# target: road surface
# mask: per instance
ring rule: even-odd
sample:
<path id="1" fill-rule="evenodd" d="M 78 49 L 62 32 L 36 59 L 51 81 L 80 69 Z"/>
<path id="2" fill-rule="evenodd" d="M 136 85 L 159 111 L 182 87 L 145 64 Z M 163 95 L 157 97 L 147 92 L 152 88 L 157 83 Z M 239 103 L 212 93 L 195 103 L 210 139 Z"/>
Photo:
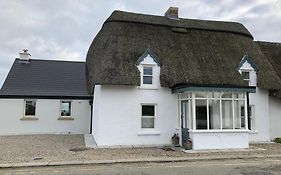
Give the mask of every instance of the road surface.
<path id="1" fill-rule="evenodd" d="M 182 174 L 189 175 L 281 175 L 281 159 L 259 159 L 255 160 L 238 160 L 216 161 L 206 161 L 190 162 L 168 163 L 146 163 L 124 164 L 102 165 L 68 166 L 47 167 L 27 168 L 4 169 L 0 169 L 0 174 L 3 175 L 11 175 L 9 174 L 18 175 L 34 174 L 47 175 L 184 175 Z"/>

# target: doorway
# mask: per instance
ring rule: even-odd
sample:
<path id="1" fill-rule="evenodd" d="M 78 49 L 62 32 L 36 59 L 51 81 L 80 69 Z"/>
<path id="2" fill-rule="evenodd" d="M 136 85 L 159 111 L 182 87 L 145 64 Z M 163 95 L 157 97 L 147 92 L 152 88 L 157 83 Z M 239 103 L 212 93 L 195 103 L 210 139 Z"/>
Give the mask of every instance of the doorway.
<path id="1" fill-rule="evenodd" d="M 181 138 L 182 144 L 188 140 L 189 138 L 189 101 L 187 100 L 182 100 L 180 106 L 181 104 Z"/>

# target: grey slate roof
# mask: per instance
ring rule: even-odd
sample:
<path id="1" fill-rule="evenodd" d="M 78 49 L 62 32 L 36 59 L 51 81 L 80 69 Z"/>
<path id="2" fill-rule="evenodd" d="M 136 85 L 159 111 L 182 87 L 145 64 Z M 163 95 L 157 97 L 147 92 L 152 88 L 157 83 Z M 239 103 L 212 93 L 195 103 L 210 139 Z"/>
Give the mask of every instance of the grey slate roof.
<path id="1" fill-rule="evenodd" d="M 87 93 L 85 66 L 85 62 L 61 61 L 51 60 L 47 60 L 31 59 L 29 63 L 20 63 L 21 61 L 16 58 L 0 91 L 0 97 L 19 96 L 36 97 L 34 96 L 53 97 L 64 97 L 87 98 L 91 96 Z"/>
<path id="2" fill-rule="evenodd" d="M 243 79 L 236 69 L 244 55 L 248 53 L 251 59 L 258 69 L 257 73 L 258 77 L 258 87 L 273 90 L 281 89 L 281 79 L 276 73 L 272 65 L 262 52 L 257 43 L 254 42 L 251 34 L 243 25 L 235 22 L 211 21 L 187 19 L 173 20 L 165 17 L 124 12 L 120 11 L 114 11 L 110 17 L 105 22 L 102 28 L 93 41 L 88 51 L 86 63 L 87 68 L 88 90 L 92 93 L 94 85 L 123 85 L 140 86 L 140 73 L 135 65 L 137 60 L 145 51 L 149 46 L 157 56 L 161 63 L 160 82 L 162 87 L 168 87 L 173 88 L 184 84 L 189 85 L 212 86 L 222 86 L 243 87 L 248 85 Z"/>

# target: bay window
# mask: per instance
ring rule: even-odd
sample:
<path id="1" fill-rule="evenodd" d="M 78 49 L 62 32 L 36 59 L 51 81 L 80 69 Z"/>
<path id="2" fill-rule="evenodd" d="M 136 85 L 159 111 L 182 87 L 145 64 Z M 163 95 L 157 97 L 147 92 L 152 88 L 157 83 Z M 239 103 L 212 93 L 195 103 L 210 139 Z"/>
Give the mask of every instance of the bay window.
<path id="1" fill-rule="evenodd" d="M 230 92 L 189 92 L 185 93 L 179 94 L 179 101 L 182 105 L 184 100 L 185 104 L 189 104 L 184 108 L 187 108 L 188 113 L 184 113 L 184 116 L 189 119 L 190 123 L 188 125 L 190 130 L 237 130 L 246 129 L 247 123 L 247 111 L 244 109 L 247 109 L 246 102 L 246 93 Z M 196 110 L 193 112 L 191 111 Z"/>

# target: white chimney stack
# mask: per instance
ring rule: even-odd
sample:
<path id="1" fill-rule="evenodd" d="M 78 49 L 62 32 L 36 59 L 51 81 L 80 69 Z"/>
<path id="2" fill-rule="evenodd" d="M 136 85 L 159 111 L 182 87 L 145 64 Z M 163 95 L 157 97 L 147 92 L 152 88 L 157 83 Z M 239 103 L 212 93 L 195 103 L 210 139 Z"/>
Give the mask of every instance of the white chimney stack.
<path id="1" fill-rule="evenodd" d="M 167 18 L 172 19 L 178 20 L 179 19 L 178 14 L 178 8 L 176 7 L 171 7 L 166 11 L 165 15 Z"/>
<path id="2" fill-rule="evenodd" d="M 23 52 L 19 53 L 20 58 L 18 58 L 22 61 L 26 61 L 29 62 L 31 58 L 31 54 L 27 52 L 29 51 L 27 49 L 23 49 Z"/>

